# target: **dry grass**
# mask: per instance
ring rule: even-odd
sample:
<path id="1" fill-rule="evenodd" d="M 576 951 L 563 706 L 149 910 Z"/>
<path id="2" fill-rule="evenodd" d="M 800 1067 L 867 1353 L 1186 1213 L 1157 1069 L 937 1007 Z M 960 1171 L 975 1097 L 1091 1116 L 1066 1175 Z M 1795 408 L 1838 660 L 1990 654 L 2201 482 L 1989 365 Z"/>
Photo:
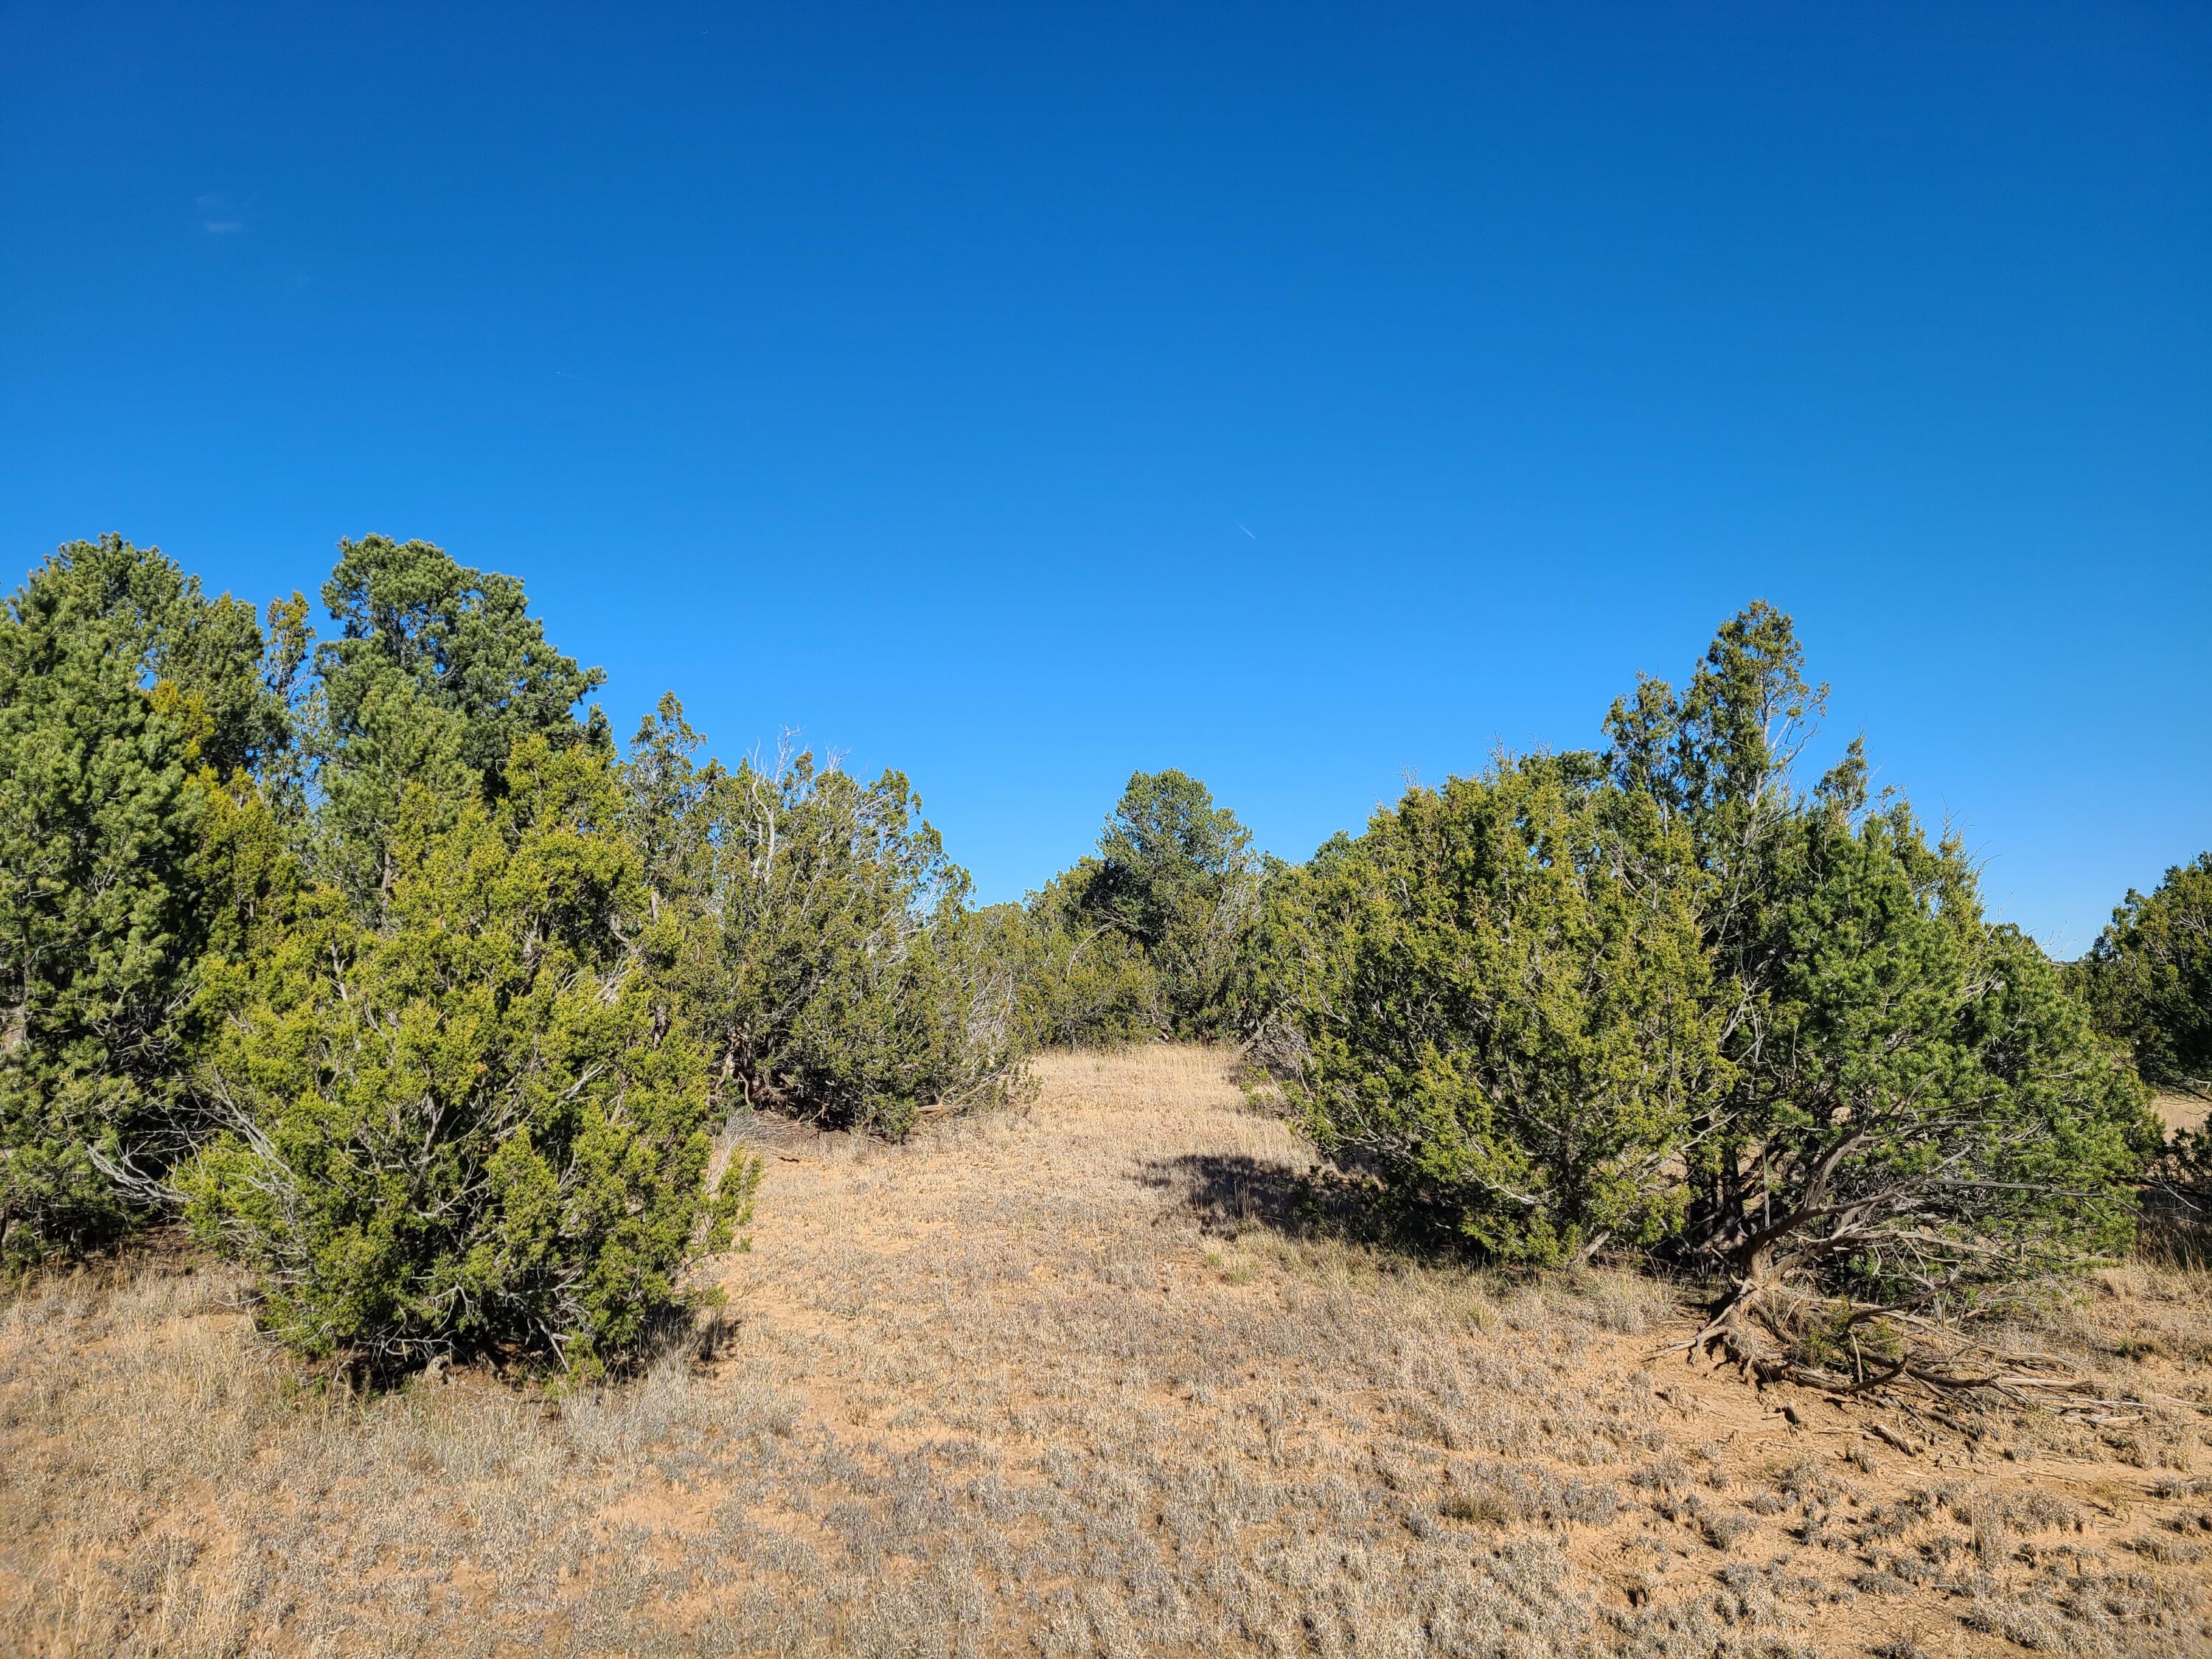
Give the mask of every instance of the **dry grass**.
<path id="1" fill-rule="evenodd" d="M 1515 1285 L 1349 1244 L 1307 1223 L 1298 1179 L 1311 1160 L 1282 1125 L 1248 1109 L 1212 1054 L 1158 1049 L 1048 1060 L 1034 1108 L 953 1127 L 904 1150 L 790 1132 L 774 1137 L 753 1253 L 722 1262 L 735 1327 L 713 1360 L 674 1352 L 630 1387 L 552 1401 L 477 1375 L 364 1401 L 331 1399 L 254 1341 L 228 1276 L 159 1262 L 42 1286 L 0 1310 L 0 1646 L 37 1653 L 623 1654 L 1947 1655 L 2211 1652 L 2212 1480 L 2206 1437 L 2212 1295 L 2204 1275 L 2130 1266 L 2057 1307 L 2034 1340 L 2077 1353 L 2150 1405 L 2106 1423 L 1887 1421 L 1918 1449 L 1907 1457 L 1809 1395 L 1761 1396 L 1659 1352 L 1693 1328 L 1658 1286 L 1610 1274 Z"/>
<path id="2" fill-rule="evenodd" d="M 2167 1092 L 2157 1094 L 2151 1103 L 2153 1109 L 2168 1132 L 2179 1129 L 2198 1130 L 2204 1127 L 2212 1102 L 2204 1097 Z"/>

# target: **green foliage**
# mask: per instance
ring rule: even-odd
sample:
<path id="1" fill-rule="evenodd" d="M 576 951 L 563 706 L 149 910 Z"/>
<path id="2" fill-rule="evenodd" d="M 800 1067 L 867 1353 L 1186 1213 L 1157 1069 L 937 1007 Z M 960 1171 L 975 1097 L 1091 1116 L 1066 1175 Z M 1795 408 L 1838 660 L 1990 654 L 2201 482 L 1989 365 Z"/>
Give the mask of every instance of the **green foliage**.
<path id="1" fill-rule="evenodd" d="M 1753 939 L 1772 964 L 1747 1037 L 1735 1045 L 1743 1075 L 1700 1159 L 1702 1241 L 1748 1280 L 1782 1279 L 1814 1285 L 1865 1307 L 1969 1306 L 1978 1292 L 2066 1268 L 2125 1243 L 2134 1218 L 2130 1184 L 2151 1142 L 2140 1088 L 2032 939 L 1981 920 L 1972 873 L 1954 841 L 1930 848 L 1902 805 L 1853 821 L 1840 810 L 1806 811 L 1788 828 Z"/>
<path id="2" fill-rule="evenodd" d="M 2201 1093 L 2212 1092 L 2212 851 L 2187 865 L 2172 868 L 2150 896 L 2130 890 L 2081 967 L 2081 983 L 2101 1030 L 2130 1045 L 2141 1073 L 2150 1083 Z"/>
<path id="3" fill-rule="evenodd" d="M 1679 1224 L 1684 1198 L 1670 1169 L 1690 1123 L 1724 1079 L 1680 836 L 1666 836 L 1649 804 L 1604 784 L 1594 757 L 1571 755 L 1503 763 L 1485 775 L 1409 791 L 1395 809 L 1377 813 L 1363 837 L 1316 863 L 1283 932 L 1278 989 L 1299 1018 L 1307 1051 L 1286 1090 L 1321 1146 L 1367 1164 L 1401 1199 L 1446 1218 L 1459 1234 L 1499 1259 L 1541 1261 L 1590 1251 L 1609 1240 L 1651 1244 Z"/>
<path id="4" fill-rule="evenodd" d="M 720 1248 L 748 1212 L 757 1163 L 714 1164 L 714 1124 L 749 1105 L 896 1138 L 930 1113 L 1012 1097 L 1036 1046 L 1236 1035 L 1279 1078 L 1319 1144 L 1377 1176 L 1398 1202 L 1501 1261 L 1545 1262 L 1613 1245 L 1668 1250 L 1729 1275 L 1723 1338 L 1754 1359 L 1753 1317 L 1806 1364 L 1869 1352 L 1935 1303 L 1951 1310 L 2120 1245 L 2154 1132 L 2114 1032 L 2154 1079 L 2203 1087 L 2212 1060 L 2212 854 L 2127 902 L 2070 984 L 2028 939 L 1981 916 L 1972 867 L 1893 799 L 1870 802 L 1858 744 L 1809 792 L 1793 775 L 1823 708 L 1788 617 L 1760 603 L 1726 623 L 1681 691 L 1647 678 L 1607 716 L 1610 754 L 1526 757 L 1405 797 L 1297 868 L 1257 858 L 1237 817 L 1182 772 L 1134 774 L 1089 856 L 1021 904 L 980 910 L 902 775 L 862 781 L 805 753 L 707 765 L 672 696 L 617 764 L 599 716 L 574 711 L 601 678 L 551 647 L 514 579 L 468 569 L 425 542 L 348 541 L 323 592 L 340 633 L 315 647 L 299 595 L 255 613 L 115 538 L 62 548 L 0 613 L 0 1257 L 20 1260 L 110 1237 L 150 1202 L 179 1201 L 198 1235 L 257 1268 L 269 1328 L 300 1350 L 386 1365 L 461 1349 L 535 1352 L 590 1372 L 634 1351 L 697 1249 Z M 2203 1162 L 2194 1139 L 2167 1152 L 2167 1172 Z"/>
<path id="5" fill-rule="evenodd" d="M 286 743 L 285 708 L 261 680 L 262 640 L 252 610 L 226 597 L 212 600 L 159 552 L 111 538 L 64 546 L 31 574 L 0 616 L 0 1258 L 97 1243 L 128 1223 L 132 1208 L 99 1165 L 142 1146 L 156 1158 L 174 1146 L 182 1099 L 177 1075 L 195 1030 L 200 963 L 216 916 L 200 837 L 224 805 L 222 781 L 273 757 Z"/>
<path id="6" fill-rule="evenodd" d="M 1155 951 L 1169 945 L 1205 911 L 1220 904 L 1236 878 L 1251 869 L 1250 837 L 1229 809 L 1215 807 L 1206 785 L 1172 768 L 1155 774 L 1134 773 L 1101 834 L 1097 874 L 1084 898 L 1087 908 L 1112 921 L 1139 943 Z"/>
<path id="7" fill-rule="evenodd" d="M 419 785 L 403 795 L 387 854 L 388 880 L 368 913 L 329 888 L 302 895 L 296 920 L 270 948 L 240 965 L 243 994 L 205 1064 L 222 1132 L 179 1176 L 187 1219 L 199 1237 L 258 1269 L 266 1328 L 304 1353 L 357 1356 L 379 1367 L 461 1349 L 547 1353 L 592 1371 L 636 1347 L 695 1247 L 720 1248 L 747 1213 L 758 1166 L 738 1160 L 707 1189 L 712 1148 L 705 1058 L 674 1006 L 675 929 L 654 921 L 641 859 L 621 832 L 623 797 L 603 752 L 532 736 L 518 742 L 499 800 L 433 813 Z"/>
<path id="8" fill-rule="evenodd" d="M 1363 1160 L 1403 1200 L 1449 1214 L 1460 1232 L 1500 1259 L 1544 1260 L 1607 1239 L 1666 1246 L 1725 1269 L 1735 1288 L 1718 1330 L 1747 1360 L 1758 1357 L 1748 1317 L 1782 1330 L 1794 1305 L 1827 1319 L 1905 1319 L 1933 1304 L 1970 1309 L 1988 1293 L 2118 1249 L 2130 1234 L 2133 1181 L 2156 1144 L 2139 1086 L 2033 941 L 1981 917 L 1973 873 L 1954 841 L 1932 845 L 1901 802 L 1870 803 L 1858 744 L 1808 793 L 1790 778 L 1826 696 L 1807 682 L 1790 619 L 1759 604 L 1727 623 L 1681 694 L 1648 678 L 1609 715 L 1610 756 L 1522 759 L 1407 799 L 1274 890 L 1252 933 L 1267 953 L 1255 983 L 1294 1038 L 1262 1046 L 1322 1144 Z"/>
<path id="9" fill-rule="evenodd" d="M 1868 807 L 1864 754 L 1856 741 L 1809 796 L 1796 791 L 1790 775 L 1826 696 L 1803 679 L 1801 649 L 1788 617 L 1758 603 L 1723 626 L 1679 702 L 1663 684 L 1647 680 L 1609 716 L 1614 776 L 1687 831 L 1704 876 L 1699 911 L 1735 1082 L 1697 1133 L 1688 1241 L 1755 1286 L 1777 1279 L 1911 1306 L 2024 1278 L 2110 1248 L 2124 1235 L 2143 1141 L 2142 1102 L 2033 942 L 1981 919 L 1973 873 L 1954 841 L 1931 847 L 1901 802 Z"/>
<path id="10" fill-rule="evenodd" d="M 970 912 L 967 884 L 897 773 L 866 785 L 802 754 L 728 770 L 705 765 L 672 698 L 619 767 L 599 721 L 572 712 L 600 678 L 550 646 L 514 579 L 467 569 L 428 543 L 348 542 L 324 592 L 340 633 L 315 647 L 299 595 L 255 615 L 116 539 L 66 548 L 33 574 L 0 619 L 0 1253 L 15 1259 L 97 1242 L 152 1205 L 178 1204 L 201 1237 L 256 1267 L 266 1324 L 295 1348 L 386 1365 L 468 1348 L 550 1354 L 590 1371 L 633 1350 L 696 1249 L 718 1247 L 744 1215 L 759 1167 L 746 1158 L 713 1172 L 711 1126 L 746 1102 L 897 1136 L 927 1113 L 1010 1097 L 1022 1088 L 1013 970 L 999 917 Z"/>
<path id="11" fill-rule="evenodd" d="M 340 543 L 341 558 L 321 591 L 340 635 L 315 647 L 312 744 L 325 805 L 319 821 L 327 858 L 340 884 L 360 897 L 391 877 L 384 855 L 396 830 L 402 798 L 415 790 L 410 810 L 447 817 L 469 799 L 496 798 L 513 745 L 534 735 L 558 743 L 606 737 L 599 723 L 579 728 L 571 710 L 605 677 L 555 650 L 527 610 L 522 583 L 516 578 L 466 568 L 430 543 L 371 537 Z"/>
<path id="12" fill-rule="evenodd" d="M 1224 1034 L 1221 1010 L 1243 931 L 1249 922 L 1257 897 L 1259 869 L 1248 832 L 1227 807 L 1216 807 L 1205 784 L 1172 769 L 1152 774 L 1134 773 L 1101 835 L 1096 870 L 1076 898 L 1076 908 L 1085 917 L 1113 926 L 1144 951 L 1158 975 L 1169 1027 L 1177 1036 L 1210 1037 Z"/>
<path id="13" fill-rule="evenodd" d="M 659 902 L 683 918 L 688 934 L 682 973 L 686 1011 L 714 1060 L 718 1084 L 733 1103 L 795 1114 L 895 1138 L 905 1134 L 924 1111 L 1005 1100 L 1018 1082 L 1012 979 L 994 921 L 968 911 L 968 876 L 949 860 L 904 776 L 890 771 L 870 785 L 799 752 L 727 770 L 692 762 L 698 739 L 670 696 L 636 736 L 626 770 L 632 834 L 644 848 Z"/>
<path id="14" fill-rule="evenodd" d="M 983 914 L 981 924 L 991 931 L 993 950 L 1008 964 L 1017 989 L 1016 1028 L 1023 1049 L 1114 1045 L 1156 1038 L 1172 1027 L 1159 972 L 1143 947 L 1119 928 L 1086 912 L 1080 900 L 1099 866 L 1088 858 L 1030 896 L 1027 904 L 999 906 Z"/>
<path id="15" fill-rule="evenodd" d="M 1064 872 L 1025 905 L 1027 927 L 1005 934 L 1022 961 L 1022 1030 L 1038 1044 L 1112 1043 L 1150 1036 L 1214 1038 L 1229 1033 L 1231 992 L 1261 891 L 1261 868 L 1246 831 L 1229 809 L 1215 807 L 1206 786 L 1177 770 L 1134 774 L 1103 830 L 1097 853 Z"/>

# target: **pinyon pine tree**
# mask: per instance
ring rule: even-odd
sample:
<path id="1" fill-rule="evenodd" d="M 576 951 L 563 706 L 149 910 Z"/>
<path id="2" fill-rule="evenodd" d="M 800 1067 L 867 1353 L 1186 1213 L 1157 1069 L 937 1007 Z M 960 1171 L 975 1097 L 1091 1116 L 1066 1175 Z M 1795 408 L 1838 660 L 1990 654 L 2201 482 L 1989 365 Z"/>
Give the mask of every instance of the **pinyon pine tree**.
<path id="1" fill-rule="evenodd" d="M 1819 1380 L 1843 1353 L 1894 1348 L 1899 1366 L 1915 1364 L 1911 1333 L 2000 1305 L 2004 1291 L 2109 1253 L 2126 1237 L 2134 1211 L 2131 1182 L 2152 1140 L 2140 1089 L 2033 942 L 1982 917 L 1973 872 L 1955 840 L 1932 846 L 1902 802 L 1869 803 L 1866 763 L 1857 743 L 1809 795 L 1794 786 L 1790 770 L 1820 714 L 1826 690 L 1807 683 L 1790 618 L 1758 603 L 1724 625 L 1681 696 L 1649 679 L 1609 717 L 1615 778 L 1687 837 L 1699 864 L 1699 919 L 1729 1085 L 1692 1122 L 1683 1155 L 1692 1191 L 1684 1246 L 1722 1271 L 1729 1285 L 1705 1338 L 1750 1368 Z"/>
<path id="2" fill-rule="evenodd" d="M 198 1028 L 203 959 L 220 904 L 201 844 L 210 818 L 228 815 L 224 789 L 284 745 L 283 701 L 261 682 L 263 641 L 252 610 L 226 597 L 210 600 L 164 556 L 111 537 L 64 547 L 29 575 L 0 612 L 0 1260 L 92 1244 L 113 1235 L 134 1213 L 102 1164 L 137 1153 L 156 1160 L 188 1135 L 183 1073 Z"/>
<path id="3" fill-rule="evenodd" d="M 1174 769 L 1133 775 L 1101 832 L 1096 854 L 1079 860 L 1024 904 L 1025 927 L 1006 931 L 1023 963 L 1023 1025 L 1044 1043 L 1115 1042 L 1146 1036 L 1219 1037 L 1230 1030 L 1229 993 L 1259 900 L 1263 874 L 1248 832 L 1229 809 L 1217 806 L 1203 782 Z"/>
<path id="4" fill-rule="evenodd" d="M 2212 851 L 2187 865 L 2169 869 L 2157 889 L 2148 896 L 2130 890 L 2081 967 L 2085 989 L 2101 1027 L 2130 1046 L 2143 1078 L 2154 1085 L 2212 1094 Z"/>

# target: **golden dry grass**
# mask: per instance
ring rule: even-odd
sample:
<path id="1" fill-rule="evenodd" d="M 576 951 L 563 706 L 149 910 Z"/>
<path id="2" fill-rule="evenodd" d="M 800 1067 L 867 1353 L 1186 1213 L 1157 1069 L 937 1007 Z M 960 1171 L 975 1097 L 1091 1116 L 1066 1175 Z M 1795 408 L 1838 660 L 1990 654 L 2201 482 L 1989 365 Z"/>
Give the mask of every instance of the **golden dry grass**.
<path id="1" fill-rule="evenodd" d="M 1214 1054 L 1157 1049 L 1044 1060 L 1036 1104 L 893 1148 L 788 1130 L 773 1134 L 753 1252 L 720 1261 L 734 1327 L 712 1360 L 672 1350 L 636 1383 L 556 1401 L 472 1373 L 363 1401 L 332 1398 L 253 1339 L 231 1276 L 156 1260 L 38 1286 L 0 1310 L 0 1647 L 27 1653 L 1378 1655 L 2189 1654 L 2212 1651 L 2204 1559 L 2212 1538 L 2212 1289 L 2204 1275 L 2130 1265 L 2056 1308 L 2033 1340 L 2071 1352 L 2152 1405 L 2100 1425 L 2027 1418 L 1977 1430 L 1885 1419 L 1919 1448 L 1905 1456 L 1831 1406 L 1753 1393 L 1663 1351 L 1694 1328 L 1661 1286 L 1610 1273 L 1516 1285 L 1343 1242 L 1301 1213 L 1299 1177 L 1312 1160 L 1285 1126 L 1246 1107 Z"/>
<path id="2" fill-rule="evenodd" d="M 2165 1092 L 2157 1094 L 2151 1102 L 2153 1109 L 2167 1131 L 2180 1129 L 2197 1130 L 2204 1127 L 2209 1110 L 2212 1110 L 2212 1100 L 2198 1096 Z"/>

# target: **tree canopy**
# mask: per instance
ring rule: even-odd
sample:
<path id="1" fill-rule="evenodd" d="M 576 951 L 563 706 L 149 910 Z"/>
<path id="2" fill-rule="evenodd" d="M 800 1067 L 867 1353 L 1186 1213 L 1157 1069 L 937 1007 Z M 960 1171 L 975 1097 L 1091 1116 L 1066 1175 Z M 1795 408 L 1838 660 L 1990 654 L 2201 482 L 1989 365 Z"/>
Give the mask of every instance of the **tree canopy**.
<path id="1" fill-rule="evenodd" d="M 1229 808 L 1216 805 L 1206 785 L 1178 769 L 1133 775 L 1102 830 L 1095 855 L 1083 859 L 1033 900 L 1030 914 L 1049 936 L 1039 947 L 1041 958 L 1066 975 L 1060 1006 L 1088 1007 L 1089 1038 L 1123 1036 L 1148 1027 L 1161 1035 L 1217 1037 L 1225 1032 L 1229 986 L 1243 939 L 1255 914 L 1261 869 L 1248 832 Z"/>
<path id="2" fill-rule="evenodd" d="M 263 640 L 252 609 L 227 597 L 211 599 L 166 556 L 112 537 L 65 545 L 32 573 L 0 613 L 0 1257 L 110 1237 L 131 1212 L 94 1161 L 136 1143 L 167 1143 L 182 1097 L 180 1075 L 197 1029 L 200 966 L 216 908 L 203 844 L 226 781 L 273 757 L 287 739 L 283 702 L 263 680 Z"/>
<path id="3" fill-rule="evenodd" d="M 2145 1079 L 2160 1085 L 2200 1093 L 2212 1092 L 2212 851 L 2169 870 L 2157 889 L 2148 896 L 2130 890 L 2081 967 L 2087 993 L 2101 1027 L 2130 1046 Z"/>
<path id="4" fill-rule="evenodd" d="M 315 692 L 307 735 L 327 807 L 321 817 L 325 844 L 342 878 L 358 892 L 385 878 L 379 855 L 395 829 L 400 799 L 412 785 L 424 789 L 416 810 L 447 811 L 471 795 L 492 799 L 503 786 L 507 759 L 516 743 L 535 736 L 558 744 L 606 737 L 603 721 L 577 722 L 575 703 L 605 681 L 602 670 L 582 668 L 545 641 L 541 621 L 529 613 L 522 582 L 511 576 L 467 568 L 432 544 L 371 536 L 340 543 L 340 558 L 321 592 L 338 634 L 314 647 Z"/>
<path id="5" fill-rule="evenodd" d="M 607 757 L 581 745 L 555 750 L 541 735 L 518 743 L 497 804 L 467 803 L 453 820 L 403 810 L 388 854 L 392 875 L 374 912 L 363 917 L 335 890 L 312 896 L 276 948 L 249 966 L 248 993 L 207 1060 L 217 1133 L 178 1178 L 186 1218 L 203 1239 L 259 1270 L 267 1327 L 307 1354 L 353 1353 L 380 1365 L 473 1347 L 545 1352 L 591 1370 L 635 1346 L 696 1243 L 719 1248 L 744 1216 L 757 1166 L 741 1159 L 710 1182 L 711 1123 L 704 1055 L 674 1007 L 672 927 L 653 924 L 640 857 L 613 830 L 623 805 Z"/>
<path id="6" fill-rule="evenodd" d="M 1954 839 L 1931 842 L 1903 801 L 1869 801 L 1857 743 L 1808 791 L 1792 777 L 1826 698 L 1806 678 L 1791 619 L 1757 604 L 1725 623 L 1682 693 L 1648 678 L 1608 715 L 1609 754 L 1504 758 L 1482 776 L 1413 791 L 1289 887 L 1271 988 L 1299 1036 L 1284 1063 L 1285 1089 L 1322 1145 L 1362 1158 L 1392 1193 L 1502 1260 L 1543 1260 L 1614 1240 L 1658 1249 L 1717 1274 L 1727 1285 L 1708 1337 L 1751 1368 L 1818 1377 L 1850 1332 L 1889 1343 L 1926 1317 L 1970 1315 L 2009 1288 L 2113 1252 L 2130 1237 L 2135 1177 L 2158 1143 L 2139 1083 L 2034 943 L 1982 917 L 1973 872 Z"/>
<path id="7" fill-rule="evenodd" d="M 2160 1146 L 2138 1077 L 2199 1088 L 2212 1068 L 2212 854 L 2125 902 L 2087 962 L 2069 973 L 1982 912 L 1972 866 L 1893 795 L 1872 799 L 1858 743 L 1808 787 L 1797 773 L 1825 708 L 1788 615 L 1757 602 L 1725 623 L 1681 688 L 1645 677 L 1606 716 L 1606 751 L 1500 755 L 1480 774 L 1415 788 L 1298 866 L 1261 856 L 1235 813 L 1182 770 L 1133 773 L 1090 852 L 1022 902 L 981 908 L 903 773 L 863 779 L 794 744 L 724 765 L 668 696 L 620 758 L 589 696 L 604 678 L 554 647 L 515 577 L 466 568 L 428 542 L 346 540 L 323 592 L 336 632 L 318 643 L 297 593 L 256 612 L 117 537 L 58 549 L 0 611 L 0 1260 L 85 1250 L 165 1213 L 253 1269 L 264 1326 L 303 1352 L 387 1367 L 465 1350 L 523 1355 L 588 1372 L 623 1364 L 686 1291 L 690 1263 L 732 1243 L 760 1173 L 736 1139 L 749 1113 L 774 1110 L 896 1140 L 945 1113 L 1021 1098 L 1024 1055 L 1043 1044 L 1228 1039 L 1276 1077 L 1311 1138 L 1406 1221 L 1504 1263 L 1539 1264 L 1626 1249 L 1666 1259 L 1718 1286 L 1710 1339 L 1753 1370 L 1834 1381 L 1841 1345 L 1909 1360 L 1913 1322 L 1966 1316 L 2127 1242 L 2135 1179 Z"/>

